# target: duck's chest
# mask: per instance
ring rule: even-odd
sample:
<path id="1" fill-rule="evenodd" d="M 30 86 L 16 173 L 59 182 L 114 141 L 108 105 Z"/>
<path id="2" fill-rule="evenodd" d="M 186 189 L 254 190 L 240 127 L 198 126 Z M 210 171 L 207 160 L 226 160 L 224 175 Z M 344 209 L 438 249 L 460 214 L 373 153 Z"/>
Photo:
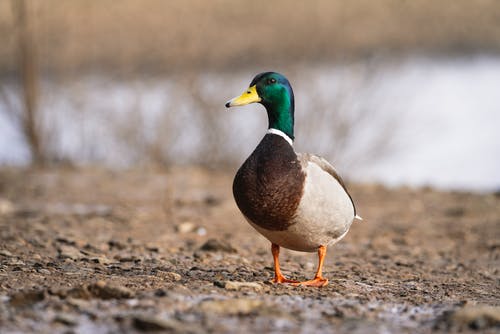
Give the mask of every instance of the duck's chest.
<path id="1" fill-rule="evenodd" d="M 266 135 L 252 154 L 238 170 L 233 183 L 233 195 L 240 210 L 253 223 L 263 228 L 275 231 L 286 230 L 291 224 L 300 202 L 303 192 L 305 175 L 293 149 L 287 142 L 278 136 Z"/>

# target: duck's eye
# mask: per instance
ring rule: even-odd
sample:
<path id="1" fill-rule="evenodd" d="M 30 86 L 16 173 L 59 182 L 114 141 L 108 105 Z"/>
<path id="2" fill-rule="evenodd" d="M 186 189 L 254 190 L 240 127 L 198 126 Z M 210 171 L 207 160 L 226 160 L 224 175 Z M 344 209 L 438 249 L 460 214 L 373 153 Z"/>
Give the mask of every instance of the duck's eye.
<path id="1" fill-rule="evenodd" d="M 269 79 L 268 80 L 268 84 L 272 84 L 276 83 L 276 79 L 275 78 L 271 78 Z"/>

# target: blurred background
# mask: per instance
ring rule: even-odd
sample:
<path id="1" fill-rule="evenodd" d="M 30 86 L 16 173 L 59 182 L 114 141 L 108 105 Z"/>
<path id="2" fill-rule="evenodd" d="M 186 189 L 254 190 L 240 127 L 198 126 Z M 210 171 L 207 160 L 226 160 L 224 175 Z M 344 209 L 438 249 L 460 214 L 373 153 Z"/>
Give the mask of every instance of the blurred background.
<path id="1" fill-rule="evenodd" d="M 0 6 L 0 166 L 102 166 L 119 169 L 152 166 L 163 168 L 190 165 L 234 170 L 251 152 L 265 132 L 267 121 L 263 107 L 258 105 L 226 110 L 223 103 L 245 89 L 255 74 L 270 70 L 281 72 L 289 78 L 296 95 L 296 150 L 318 153 L 329 159 L 346 178 L 358 182 L 378 182 L 387 185 L 429 186 L 470 191 L 496 191 L 500 189 L 500 3 L 495 0 L 343 1 L 339 0 L 291 1 L 245 1 L 73 0 L 69 1 L 2 0 Z"/>

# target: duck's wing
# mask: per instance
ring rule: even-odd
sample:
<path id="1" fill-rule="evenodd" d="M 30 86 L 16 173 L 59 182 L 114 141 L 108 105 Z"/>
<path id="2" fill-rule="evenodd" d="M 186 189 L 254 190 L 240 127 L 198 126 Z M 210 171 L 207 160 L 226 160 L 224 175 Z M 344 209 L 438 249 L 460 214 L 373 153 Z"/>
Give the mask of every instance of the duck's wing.
<path id="1" fill-rule="evenodd" d="M 360 216 L 358 216 L 356 212 L 356 208 L 353 200 L 345 185 L 345 183 L 336 170 L 325 158 L 313 154 L 305 153 L 298 153 L 297 155 L 303 167 L 306 167 L 308 163 L 313 163 L 320 167 L 323 170 L 332 176 L 342 187 L 350 199 L 354 209 L 354 214 L 356 219 L 363 220 Z"/>

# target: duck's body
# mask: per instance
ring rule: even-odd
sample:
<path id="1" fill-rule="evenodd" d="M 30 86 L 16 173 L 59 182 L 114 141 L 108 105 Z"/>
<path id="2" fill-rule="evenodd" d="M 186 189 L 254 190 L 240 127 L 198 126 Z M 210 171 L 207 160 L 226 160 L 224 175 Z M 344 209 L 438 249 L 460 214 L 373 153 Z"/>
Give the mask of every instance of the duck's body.
<path id="1" fill-rule="evenodd" d="M 228 107 L 242 105 L 260 101 L 266 108 L 269 120 L 269 130 L 254 151 L 239 169 L 233 182 L 233 192 L 236 203 L 248 222 L 272 243 L 272 251 L 275 263 L 275 283 L 292 283 L 323 287 L 328 281 L 321 272 L 327 246 L 335 243 L 346 235 L 356 215 L 355 206 L 343 182 L 334 169 L 325 159 L 315 155 L 296 153 L 293 148 L 294 99 L 292 90 L 287 79 L 278 73 L 266 72 L 256 76 L 245 93 L 225 104 Z M 298 251 L 310 252 L 319 251 L 319 266 L 315 277 L 312 281 L 300 282 L 288 280 L 280 273 L 279 258 L 279 246 Z"/>
<path id="2" fill-rule="evenodd" d="M 258 231 L 273 243 L 292 250 L 307 252 L 316 252 L 321 245 L 330 245 L 339 240 L 346 234 L 355 216 L 354 205 L 332 166 L 322 158 L 308 154 L 296 154 L 293 148 L 281 134 L 267 133 L 254 151 L 237 172 L 233 185 L 233 194 L 238 206 L 250 224 Z"/>

